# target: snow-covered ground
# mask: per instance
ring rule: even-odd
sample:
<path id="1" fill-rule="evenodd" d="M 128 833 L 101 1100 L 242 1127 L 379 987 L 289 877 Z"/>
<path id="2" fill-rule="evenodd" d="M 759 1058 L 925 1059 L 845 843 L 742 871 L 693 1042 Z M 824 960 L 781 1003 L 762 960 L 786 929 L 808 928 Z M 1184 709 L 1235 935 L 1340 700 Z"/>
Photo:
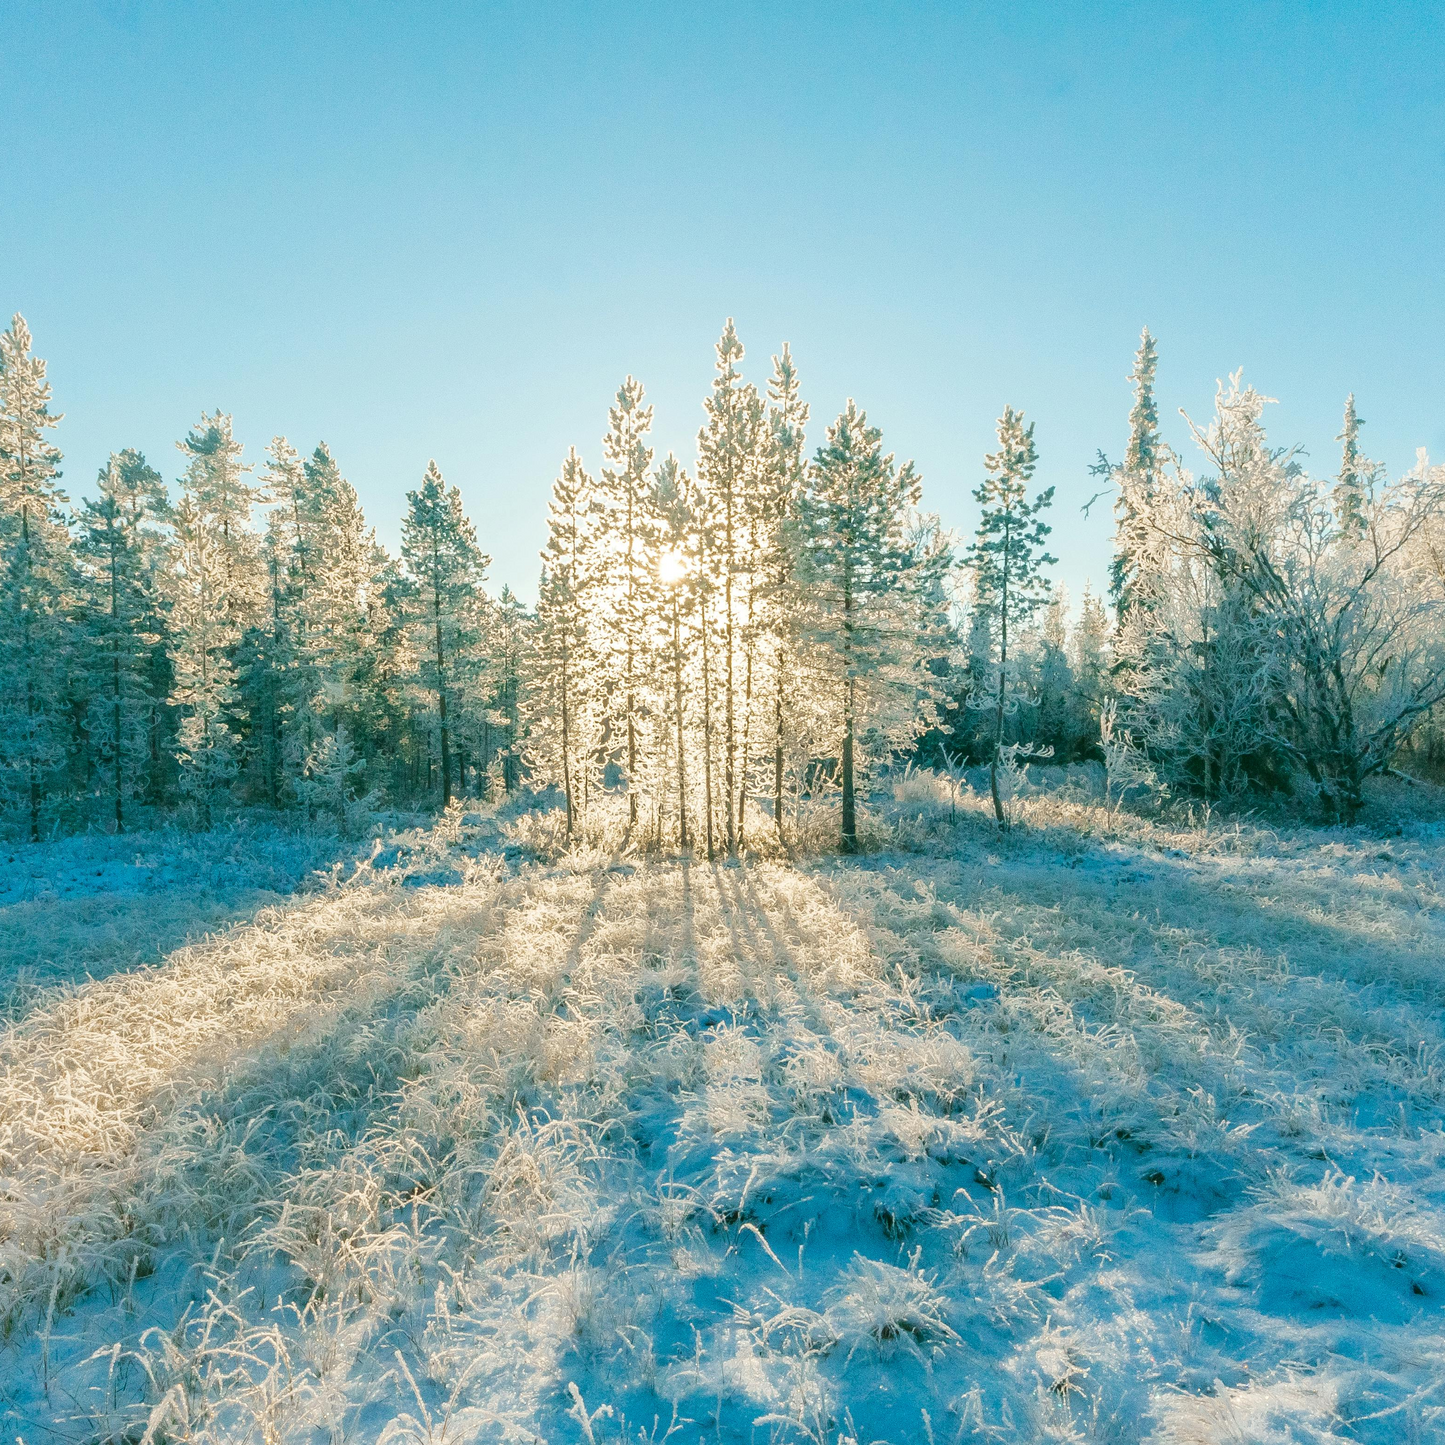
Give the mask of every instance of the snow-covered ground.
<path id="1" fill-rule="evenodd" d="M 272 858 L 273 884 L 207 839 L 95 842 L 5 865 L 6 967 L 33 971 L 0 1044 L 0 1439 L 51 1440 L 800 1441 L 1421 1441 L 1445 1438 L 1445 837 L 1435 822 L 1333 833 L 1238 823 L 1189 831 L 1044 799 L 1004 838 L 966 798 L 955 823 L 940 787 L 915 779 L 873 831 L 888 846 L 861 858 L 756 858 L 742 864 L 525 849 L 460 820 L 350 855 Z M 107 958 L 97 911 L 125 900 L 168 919 Z M 228 856 L 252 888 L 190 918 L 187 900 Z M 69 899 L 67 878 L 146 877 Z"/>

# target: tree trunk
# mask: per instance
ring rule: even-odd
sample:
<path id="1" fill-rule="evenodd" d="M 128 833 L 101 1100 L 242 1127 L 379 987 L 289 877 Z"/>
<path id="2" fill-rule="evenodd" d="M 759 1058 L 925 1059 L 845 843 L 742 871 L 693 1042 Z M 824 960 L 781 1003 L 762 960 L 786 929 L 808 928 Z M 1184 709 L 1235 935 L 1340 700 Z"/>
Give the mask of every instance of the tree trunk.
<path id="1" fill-rule="evenodd" d="M 716 849 L 715 844 L 712 769 L 712 737 L 710 663 L 710 643 L 705 600 L 700 603 L 703 681 L 705 813 L 706 842 L 709 861 L 714 860 Z"/>
<path id="2" fill-rule="evenodd" d="M 1000 828 L 1007 828 L 1007 820 L 999 790 L 997 773 L 1003 738 L 1006 696 L 1009 608 L 1008 580 L 1012 556 L 1011 546 L 1012 538 L 1011 521 L 1006 521 L 1004 534 L 1003 579 L 1000 597 L 1000 660 L 998 680 L 994 746 L 990 767 L 990 788 L 997 823 Z"/>
<path id="3" fill-rule="evenodd" d="M 844 573 L 844 657 L 846 680 L 844 730 L 842 757 L 842 797 L 841 842 L 842 850 L 847 853 L 857 853 L 856 810 L 854 766 L 854 750 L 856 683 L 854 663 L 853 622 L 854 606 L 850 574 Z"/>
<path id="4" fill-rule="evenodd" d="M 562 661 L 560 690 L 562 741 L 562 765 L 566 814 L 566 828 L 569 839 L 573 836 L 575 827 L 575 810 L 570 761 L 570 713 L 568 669 L 565 657 Z"/>
<path id="5" fill-rule="evenodd" d="M 22 646 L 26 676 L 27 762 L 30 837 L 32 842 L 40 842 L 39 822 L 41 797 L 36 754 L 37 709 L 34 686 L 34 664 L 28 579 L 30 570 L 28 507 L 22 507 L 22 546 L 25 581 L 23 585 L 21 605 L 22 629 Z"/>
<path id="6" fill-rule="evenodd" d="M 734 790 L 735 710 L 734 687 L 734 624 L 732 598 L 732 577 L 734 564 L 733 511 L 732 481 L 729 477 L 725 514 L 724 588 L 726 665 L 725 676 L 725 745 L 724 768 L 725 798 L 725 842 L 729 856 L 736 854 L 737 844 L 733 808 Z"/>
<path id="7" fill-rule="evenodd" d="M 452 793 L 451 759 L 446 690 L 444 678 L 444 657 L 441 627 L 438 619 L 435 632 L 436 644 L 437 688 L 439 723 L 439 739 L 441 766 L 442 800 L 444 809 L 450 804 Z"/>
<path id="8" fill-rule="evenodd" d="M 842 805 L 841 838 L 843 851 L 850 854 L 858 851 L 854 770 L 854 682 L 851 677 L 848 682 L 848 697 L 842 753 Z"/>
<path id="9" fill-rule="evenodd" d="M 689 845 L 686 787 L 686 773 L 683 707 L 684 701 L 682 674 L 680 619 L 677 595 L 675 586 L 673 592 L 673 649 L 676 728 L 678 802 L 679 816 L 679 845 L 685 850 Z"/>
<path id="10" fill-rule="evenodd" d="M 774 792 L 774 822 L 779 841 L 783 841 L 783 783 L 784 765 L 782 675 L 780 670 L 775 705 Z"/>

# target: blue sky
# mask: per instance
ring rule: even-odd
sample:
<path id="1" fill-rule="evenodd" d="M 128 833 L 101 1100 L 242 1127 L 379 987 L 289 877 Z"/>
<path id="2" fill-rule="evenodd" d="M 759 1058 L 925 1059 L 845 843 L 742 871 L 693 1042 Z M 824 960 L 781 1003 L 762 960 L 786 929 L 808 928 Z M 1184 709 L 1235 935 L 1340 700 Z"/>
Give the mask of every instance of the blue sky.
<path id="1" fill-rule="evenodd" d="M 1206 413 L 1216 379 L 1238 366 L 1272 397 L 1271 431 L 1332 471 L 1343 396 L 1356 391 L 1369 451 L 1400 472 L 1421 444 L 1445 458 L 1445 14 L 1439 5 L 657 4 L 116 3 L 7 5 L 0 14 L 6 207 L 0 226 L 0 309 L 25 313 L 51 366 L 70 490 L 83 493 L 111 449 L 139 445 L 170 478 L 179 471 L 174 442 L 205 408 L 229 409 L 253 459 L 277 431 L 303 449 L 327 440 L 388 542 L 430 456 L 459 484 L 501 581 L 532 597 L 549 483 L 570 443 L 596 468 L 609 397 L 628 372 L 643 379 L 658 410 L 657 441 L 690 462 L 717 333 L 733 314 L 760 383 L 781 340 L 791 341 L 820 438 L 823 423 L 855 395 L 896 451 L 921 465 L 927 505 L 966 531 L 981 459 L 1006 401 L 1037 421 L 1041 484 L 1056 484 L 1055 546 L 1069 590 L 1106 575 L 1108 510 L 1080 516 L 1095 449 L 1123 449 L 1131 355 L 1146 322 L 1161 342 L 1160 400 L 1170 438 L 1184 441 L 1177 408 Z"/>

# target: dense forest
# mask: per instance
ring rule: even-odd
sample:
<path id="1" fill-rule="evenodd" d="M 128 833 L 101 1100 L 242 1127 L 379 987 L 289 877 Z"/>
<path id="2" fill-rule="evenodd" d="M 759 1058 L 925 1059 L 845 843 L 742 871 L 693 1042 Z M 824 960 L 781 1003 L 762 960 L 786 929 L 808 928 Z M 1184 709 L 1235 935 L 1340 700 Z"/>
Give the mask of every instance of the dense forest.
<path id="1" fill-rule="evenodd" d="M 761 830 L 786 837 L 804 799 L 837 797 L 842 846 L 857 847 L 859 810 L 879 769 L 914 761 L 949 770 L 982 764 L 1001 826 L 1024 765 L 1091 758 L 1103 762 L 1106 797 L 1176 794 L 1218 801 L 1288 793 L 1329 819 L 1354 819 L 1368 778 L 1437 749 L 1434 717 L 1445 695 L 1445 470 L 1426 461 L 1396 480 L 1365 455 L 1353 396 L 1346 402 L 1337 474 L 1311 478 L 1297 451 L 1271 445 L 1262 421 L 1266 398 L 1233 376 L 1204 424 L 1189 423 L 1202 460 L 1196 475 L 1162 438 L 1155 392 L 1156 345 L 1146 330 L 1135 358 L 1127 451 L 1094 467 L 1114 507 L 1116 543 L 1107 595 L 1070 601 L 1049 581 L 1050 489 L 1037 490 L 1033 424 L 1007 406 L 979 472 L 977 533 L 960 547 L 921 506 L 921 479 L 852 402 L 813 439 L 793 357 L 784 345 L 764 387 L 743 377 L 743 348 L 730 321 L 721 338 L 692 468 L 648 445 L 653 411 L 631 376 L 617 389 L 594 470 L 572 449 L 553 484 L 537 605 L 485 589 L 488 558 L 457 490 L 433 461 L 409 493 L 398 557 L 381 545 L 327 445 L 304 454 L 277 436 L 259 468 L 246 462 L 227 413 L 204 414 L 183 439 L 175 483 L 136 450 L 117 450 L 79 505 L 62 490 L 50 386 L 22 316 L 0 338 L 0 768 L 5 828 L 20 839 L 91 827 L 123 829 L 173 817 L 203 829 L 235 807 L 266 807 L 347 829 L 381 804 L 414 807 L 549 788 L 573 835 L 621 807 L 635 839 L 736 853 Z"/>

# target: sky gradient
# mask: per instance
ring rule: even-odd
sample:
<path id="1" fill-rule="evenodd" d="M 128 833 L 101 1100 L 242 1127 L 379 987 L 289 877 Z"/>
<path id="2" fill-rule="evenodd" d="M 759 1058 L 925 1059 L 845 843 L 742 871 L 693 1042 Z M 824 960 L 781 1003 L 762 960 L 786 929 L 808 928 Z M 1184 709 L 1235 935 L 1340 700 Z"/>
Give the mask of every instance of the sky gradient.
<path id="1" fill-rule="evenodd" d="M 1445 29 L 1439 5 L 667 5 L 133 4 L 15 4 L 0 10 L 1 107 L 8 203 L 0 232 L 0 309 L 24 312 L 51 367 L 68 490 L 83 495 L 111 449 L 136 445 L 171 479 L 181 470 L 174 443 L 206 408 L 229 410 L 254 462 L 276 432 L 306 451 L 325 438 L 388 545 L 430 456 L 461 489 L 500 584 L 533 598 L 548 490 L 569 444 L 596 470 L 610 395 L 631 372 L 657 405 L 656 442 L 691 464 L 718 331 L 734 315 L 760 385 L 782 340 L 790 341 L 813 412 L 810 445 L 851 394 L 924 476 L 926 506 L 967 533 L 982 459 L 1006 401 L 1037 422 L 1040 484 L 1057 486 L 1053 547 L 1068 589 L 1105 582 L 1111 532 L 1106 506 L 1081 517 L 1095 450 L 1123 451 L 1131 356 L 1146 322 L 1160 343 L 1159 397 L 1168 438 L 1186 444 L 1179 408 L 1206 415 L 1216 380 L 1236 367 L 1280 403 L 1267 417 L 1275 441 L 1304 444 L 1316 470 L 1332 472 L 1344 394 L 1356 392 L 1367 450 L 1399 474 L 1422 445 L 1445 458 Z"/>

